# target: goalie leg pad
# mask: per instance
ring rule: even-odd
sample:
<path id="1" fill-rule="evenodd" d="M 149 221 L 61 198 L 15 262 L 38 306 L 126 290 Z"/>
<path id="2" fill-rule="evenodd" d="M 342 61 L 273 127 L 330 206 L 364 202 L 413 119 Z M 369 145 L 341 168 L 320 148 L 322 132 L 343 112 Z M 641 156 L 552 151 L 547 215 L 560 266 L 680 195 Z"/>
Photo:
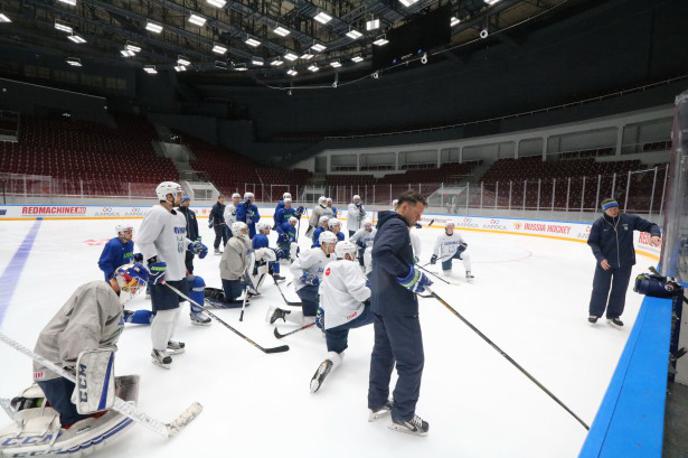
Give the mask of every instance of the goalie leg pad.
<path id="1" fill-rule="evenodd" d="M 110 409 L 114 403 L 115 395 L 114 368 L 114 352 L 110 349 L 98 349 L 90 351 L 81 352 L 77 360 L 76 371 L 76 379 L 78 383 L 72 395 L 72 401 L 76 406 L 78 414 L 83 415 Z"/>

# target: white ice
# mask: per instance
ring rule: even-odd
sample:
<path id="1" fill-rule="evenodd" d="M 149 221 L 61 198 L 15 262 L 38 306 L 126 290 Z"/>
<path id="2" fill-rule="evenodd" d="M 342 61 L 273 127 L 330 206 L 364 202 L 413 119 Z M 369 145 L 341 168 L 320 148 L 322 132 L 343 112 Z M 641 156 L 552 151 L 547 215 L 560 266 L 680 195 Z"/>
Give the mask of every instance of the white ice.
<path id="1" fill-rule="evenodd" d="M 218 315 L 264 346 L 290 344 L 289 353 L 265 355 L 216 322 L 206 329 L 190 325 L 185 305 L 174 337 L 187 343 L 187 353 L 175 357 L 171 371 L 150 364 L 150 328 L 127 325 L 118 345 L 116 374 L 141 374 L 140 408 L 158 418 L 168 421 L 194 400 L 204 404 L 204 411 L 182 434 L 167 442 L 138 425 L 98 456 L 106 457 L 261 457 L 266 456 L 333 457 L 576 457 L 587 433 L 572 417 L 436 300 L 421 298 L 420 313 L 426 360 L 417 412 L 431 424 L 428 437 L 419 438 L 388 430 L 389 419 L 367 423 L 367 382 L 373 338 L 372 326 L 351 331 L 344 362 L 315 395 L 309 393 L 309 380 L 326 352 L 324 338 L 316 328 L 277 341 L 265 319 L 266 308 L 283 303 L 272 281 L 264 283 L 261 297 L 254 300 L 240 324 L 238 310 L 218 310 Z M 628 290 L 624 329 L 616 329 L 602 322 L 591 328 L 586 320 L 594 266 L 593 256 L 586 244 L 522 236 L 464 232 L 473 262 L 474 284 L 465 283 L 462 263 L 455 260 L 453 286 L 435 282 L 437 292 L 588 423 L 592 422 L 637 314 L 642 297 Z M 32 348 L 38 333 L 79 284 L 103 278 L 96 264 L 103 245 L 86 244 L 87 240 L 109 240 L 118 220 L 43 221 L 1 327 L 3 332 Z M 31 383 L 31 362 L 5 345 L 0 347 L 0 396 L 9 398 Z M 0 222 L 0 272 L 4 269 L 34 221 Z M 220 287 L 219 257 L 211 254 L 204 260 L 195 259 L 196 273 L 204 277 L 208 286 Z M 418 229 L 423 245 L 422 262 L 429 260 L 434 239 L 441 229 Z M 200 224 L 204 242 L 211 244 L 213 238 L 203 219 Z M 634 274 L 652 262 L 640 256 Z M 142 297 L 135 305 L 148 307 Z"/>

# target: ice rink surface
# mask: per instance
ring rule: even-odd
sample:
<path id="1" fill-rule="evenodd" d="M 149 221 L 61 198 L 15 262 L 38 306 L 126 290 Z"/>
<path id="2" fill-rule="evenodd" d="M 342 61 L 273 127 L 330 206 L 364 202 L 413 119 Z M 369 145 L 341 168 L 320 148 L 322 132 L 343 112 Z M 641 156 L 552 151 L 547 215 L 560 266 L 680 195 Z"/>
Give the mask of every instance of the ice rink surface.
<path id="1" fill-rule="evenodd" d="M 316 395 L 309 393 L 309 380 L 326 353 L 325 342 L 319 330 L 313 328 L 277 341 L 265 319 L 267 306 L 284 304 L 272 281 L 266 281 L 240 324 L 238 310 L 217 310 L 218 315 L 265 347 L 288 343 L 291 351 L 267 356 L 216 322 L 207 328 L 191 326 L 184 304 L 174 337 L 187 343 L 187 353 L 175 357 L 170 371 L 150 363 L 150 327 L 128 325 L 121 337 L 116 358 L 116 375 L 137 374 L 141 375 L 140 408 L 156 418 L 169 421 L 194 400 L 203 404 L 204 412 L 179 436 L 167 441 L 138 426 L 97 455 L 104 457 L 323 457 L 576 457 L 587 433 L 578 422 L 435 299 L 419 299 L 425 351 L 425 366 L 417 413 L 431 423 L 428 437 L 415 437 L 388 430 L 389 418 L 373 423 L 367 423 L 367 382 L 373 338 L 373 325 L 351 331 L 343 365 L 333 372 Z M 586 320 L 594 267 L 594 258 L 586 244 L 523 236 L 462 232 L 473 260 L 474 284 L 465 283 L 462 262 L 454 261 L 453 286 L 435 281 L 435 290 L 590 425 L 593 420 L 637 314 L 642 297 L 628 290 L 623 329 L 616 329 L 602 321 L 591 327 Z M 19 222 L 0 223 L 0 272 L 4 271 L 0 307 L 6 307 L 1 331 L 32 348 L 41 329 L 81 283 L 103 278 L 96 264 L 104 241 L 112 237 L 117 220 Z M 31 383 L 31 361 L 1 343 L 0 397 L 12 397 Z M 221 257 L 212 254 L 212 235 L 205 220 L 198 220 L 204 242 L 210 246 L 211 252 L 204 260 L 195 259 L 196 274 L 203 276 L 208 286 L 221 287 L 218 264 Z M 41 225 L 12 295 L 8 264 L 34 223 Z M 416 231 L 423 242 L 422 263 L 428 262 L 438 229 L 426 228 Z M 654 262 L 640 255 L 634 275 Z M 142 296 L 127 308 L 150 307 Z M 288 296 L 297 300 L 294 290 L 286 287 Z M 291 279 L 286 265 L 282 274 Z"/>

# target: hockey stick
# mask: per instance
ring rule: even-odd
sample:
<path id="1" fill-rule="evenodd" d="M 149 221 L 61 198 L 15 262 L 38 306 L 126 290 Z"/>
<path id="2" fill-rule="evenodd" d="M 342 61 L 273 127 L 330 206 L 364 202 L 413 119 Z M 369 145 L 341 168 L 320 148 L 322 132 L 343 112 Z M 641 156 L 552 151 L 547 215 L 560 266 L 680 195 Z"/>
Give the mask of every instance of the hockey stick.
<path id="1" fill-rule="evenodd" d="M 278 339 L 291 335 L 306 329 L 315 325 L 315 322 L 314 322 L 302 326 L 296 329 L 290 331 L 284 334 L 279 333 L 278 329 L 276 326 L 274 329 L 274 336 Z"/>
<path id="2" fill-rule="evenodd" d="M 274 282 L 282 297 L 285 303 L 290 306 L 301 306 L 303 302 L 290 301 L 287 299 L 279 284 L 275 278 L 273 277 Z"/>
<path id="3" fill-rule="evenodd" d="M 151 430 L 161 435 L 169 438 L 180 432 L 186 426 L 200 414 L 203 408 L 200 403 L 194 402 L 170 423 L 164 423 L 159 420 L 153 418 L 141 411 L 134 405 L 119 398 L 115 398 L 113 409 L 125 416 L 130 418 Z M 29 357 L 58 375 L 68 380 L 73 383 L 78 384 L 74 375 L 64 369 L 53 362 L 33 352 L 18 342 L 0 332 L 0 340 L 21 353 Z"/>
<path id="4" fill-rule="evenodd" d="M 450 285 L 454 284 L 441 277 L 437 274 L 427 269 L 420 265 L 416 264 L 420 269 L 432 275 L 441 281 L 449 285 Z"/>
<path id="5" fill-rule="evenodd" d="M 466 325 L 486 342 L 501 355 L 521 372 L 536 385 L 580 423 L 587 431 L 591 428 L 565 404 L 535 378 L 511 357 L 463 316 L 446 301 L 428 287 L 424 288 L 436 299 L 462 321 Z"/>
<path id="6" fill-rule="evenodd" d="M 251 344 L 265 353 L 269 354 L 285 352 L 289 350 L 289 346 L 285 345 L 277 347 L 262 347 L 254 341 L 240 332 L 220 318 L 212 312 L 206 306 L 202 306 L 168 283 L 163 283 L 169 288 L 182 298 L 190 302 L 203 309 L 208 315 L 239 336 Z"/>

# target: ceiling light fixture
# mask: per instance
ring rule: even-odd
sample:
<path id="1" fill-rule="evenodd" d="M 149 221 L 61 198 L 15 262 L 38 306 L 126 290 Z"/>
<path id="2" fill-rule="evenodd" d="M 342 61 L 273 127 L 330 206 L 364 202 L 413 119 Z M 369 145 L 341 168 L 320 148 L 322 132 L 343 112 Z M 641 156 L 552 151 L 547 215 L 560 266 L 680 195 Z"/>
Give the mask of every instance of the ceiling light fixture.
<path id="1" fill-rule="evenodd" d="M 379 46 L 383 46 L 389 43 L 389 42 L 385 37 L 381 37 L 379 38 L 373 42 L 374 45 Z"/>
<path id="2" fill-rule="evenodd" d="M 158 73 L 156 67 L 153 65 L 148 65 L 143 67 L 144 72 L 145 72 L 150 75 L 154 75 Z"/>
<path id="3" fill-rule="evenodd" d="M 219 8 L 223 8 L 226 4 L 226 1 L 224 0 L 206 0 L 206 4 L 207 3 L 212 6 Z"/>
<path id="4" fill-rule="evenodd" d="M 363 61 L 365 59 L 361 56 L 355 56 L 350 59 L 355 63 L 359 63 Z"/>
<path id="5" fill-rule="evenodd" d="M 258 47 L 261 43 L 261 42 L 253 38 L 249 37 L 245 40 L 245 42 L 246 44 L 252 47 Z"/>
<path id="6" fill-rule="evenodd" d="M 72 6 L 76 6 L 76 0 L 57 0 L 60 2 L 67 5 Z"/>
<path id="7" fill-rule="evenodd" d="M 314 65 L 309 66 L 308 69 L 310 71 L 314 73 L 319 71 L 319 67 L 318 66 L 313 64 Z"/>
<path id="8" fill-rule="evenodd" d="M 329 64 L 334 68 L 338 68 L 342 66 L 342 64 L 338 61 L 334 61 Z"/>
<path id="9" fill-rule="evenodd" d="M 282 37 L 285 37 L 291 33 L 289 30 L 281 26 L 277 26 L 277 27 L 273 29 L 273 33 L 274 33 Z"/>
<path id="10" fill-rule="evenodd" d="M 54 24 L 54 28 L 57 30 L 65 32 L 71 34 L 73 34 L 73 28 L 70 26 L 66 24 L 56 20 Z M 1 18 L 0 22 L 2 22 Z"/>
<path id="11" fill-rule="evenodd" d="M 86 40 L 82 37 L 78 35 L 74 34 L 73 35 L 69 35 L 67 38 L 71 41 L 77 44 L 81 44 L 86 43 Z"/>
<path id="12" fill-rule="evenodd" d="M 273 66 L 277 67 L 283 65 L 284 62 L 278 58 L 272 61 L 271 61 L 270 65 Z"/>
<path id="13" fill-rule="evenodd" d="M 450 26 L 453 27 L 457 25 L 462 21 L 456 17 L 452 16 L 450 20 Z"/>
<path id="14" fill-rule="evenodd" d="M 154 22 L 150 21 L 147 21 L 145 28 L 147 30 L 154 33 L 158 34 L 162 32 L 163 28 L 163 26 Z"/>
<path id="15" fill-rule="evenodd" d="M 295 54 L 291 52 L 287 52 L 284 56 L 284 60 L 285 59 L 291 62 L 292 62 L 297 59 L 298 59 L 298 56 Z"/>
<path id="16" fill-rule="evenodd" d="M 380 28 L 380 20 L 378 19 L 372 19 L 366 22 L 366 30 L 371 31 L 371 30 L 375 30 Z"/>
<path id="17" fill-rule="evenodd" d="M 204 26 L 206 22 L 206 18 L 196 14 L 192 13 L 189 17 L 188 20 L 191 24 L 198 25 L 196 26 L 202 27 Z"/>
<path id="18" fill-rule="evenodd" d="M 191 62 L 185 57 L 181 55 L 179 55 L 177 60 L 177 64 L 183 66 L 190 66 L 191 64 Z"/>
<path id="19" fill-rule="evenodd" d="M 354 29 L 352 29 L 345 35 L 354 40 L 361 38 L 363 35 L 362 33 Z"/>
<path id="20" fill-rule="evenodd" d="M 293 69 L 289 69 L 286 73 L 290 76 L 293 76 L 291 77 L 298 75 L 298 73 L 297 71 Z"/>
<path id="21" fill-rule="evenodd" d="M 66 63 L 71 66 L 78 67 L 83 67 L 79 58 L 70 57 L 66 59 Z"/>
<path id="22" fill-rule="evenodd" d="M 321 52 L 328 48 L 325 46 L 321 44 L 317 43 L 313 45 L 310 48 L 317 52 Z"/>
<path id="23" fill-rule="evenodd" d="M 315 56 L 313 54 L 306 52 L 300 56 L 300 59 L 305 60 L 307 60 L 306 61 L 311 59 Z"/>
<path id="24" fill-rule="evenodd" d="M 332 20 L 332 16 L 322 11 L 315 15 L 313 19 L 322 24 L 326 24 Z"/>
<path id="25" fill-rule="evenodd" d="M 217 44 L 215 44 L 212 49 L 212 53 L 213 52 L 219 55 L 224 55 L 227 51 L 228 49 L 225 47 L 221 45 Z"/>

